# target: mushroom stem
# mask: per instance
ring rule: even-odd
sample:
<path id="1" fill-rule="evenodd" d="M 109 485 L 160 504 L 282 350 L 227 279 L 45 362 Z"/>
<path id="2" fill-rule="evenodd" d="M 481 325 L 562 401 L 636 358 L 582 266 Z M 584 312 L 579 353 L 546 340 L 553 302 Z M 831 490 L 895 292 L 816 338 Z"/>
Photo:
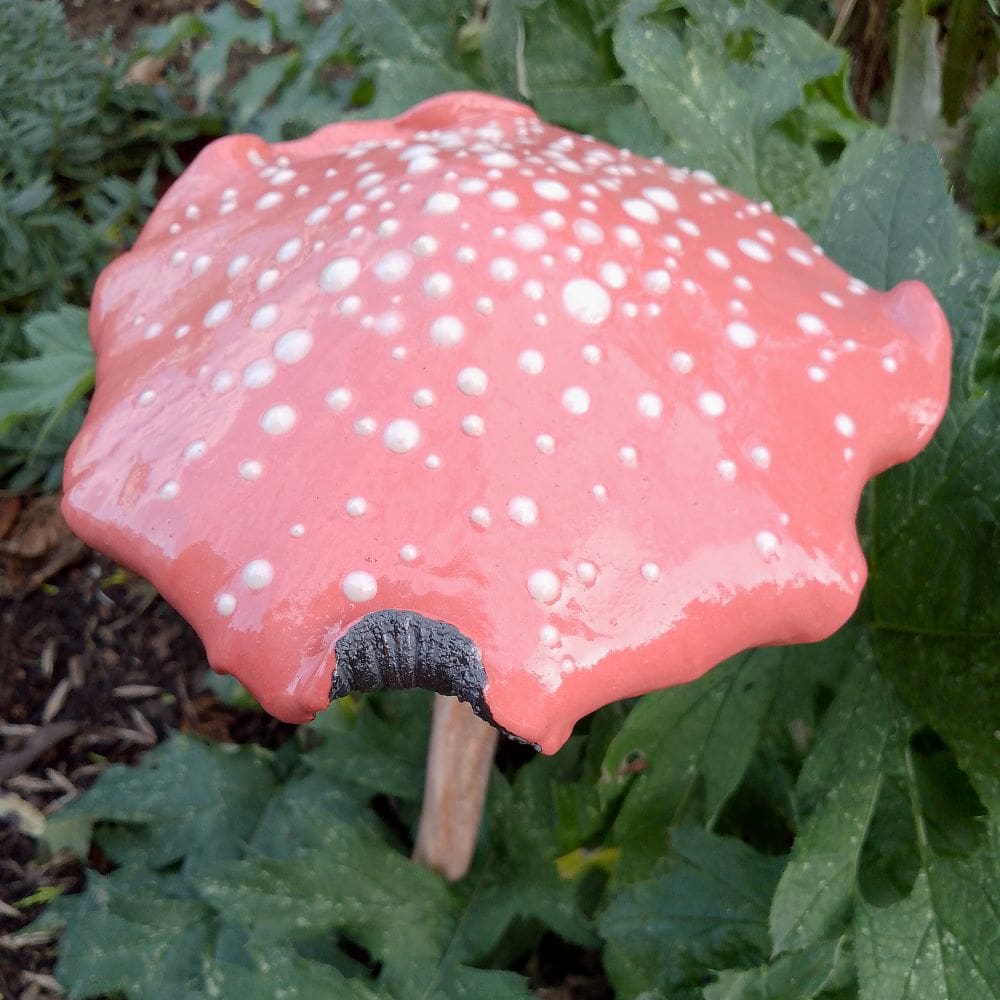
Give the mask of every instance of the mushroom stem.
<path id="1" fill-rule="evenodd" d="M 423 804 L 413 856 L 415 861 L 438 872 L 452 882 L 462 878 L 468 871 L 476 845 L 498 734 L 494 728 L 476 716 L 468 705 L 452 697 L 435 695 Z"/>

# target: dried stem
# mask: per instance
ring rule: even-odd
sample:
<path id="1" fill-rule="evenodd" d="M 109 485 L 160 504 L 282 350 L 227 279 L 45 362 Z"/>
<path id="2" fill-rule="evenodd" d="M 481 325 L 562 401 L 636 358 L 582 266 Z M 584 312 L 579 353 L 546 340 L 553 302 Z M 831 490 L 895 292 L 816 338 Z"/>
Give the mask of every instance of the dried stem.
<path id="1" fill-rule="evenodd" d="M 495 729 L 477 717 L 468 705 L 454 698 L 437 695 L 435 699 L 423 803 L 413 858 L 417 862 L 438 872 L 451 881 L 461 879 L 468 871 L 475 848 L 498 735 Z"/>

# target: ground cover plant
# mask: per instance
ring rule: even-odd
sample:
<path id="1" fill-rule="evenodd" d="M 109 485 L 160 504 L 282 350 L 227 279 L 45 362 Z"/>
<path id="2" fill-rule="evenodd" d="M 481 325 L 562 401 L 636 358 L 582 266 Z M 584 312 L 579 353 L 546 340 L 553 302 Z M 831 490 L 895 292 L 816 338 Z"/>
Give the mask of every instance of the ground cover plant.
<path id="1" fill-rule="evenodd" d="M 852 5 L 578 0 L 460 3 L 449 0 L 346 0 L 326 25 L 311 62 L 284 5 L 263 3 L 259 22 L 224 4 L 150 34 L 134 56 L 192 54 L 175 72 L 197 85 L 190 116 L 211 116 L 276 137 L 312 127 L 328 87 L 331 113 L 385 117 L 443 90 L 475 87 L 530 101 L 543 117 L 678 164 L 710 169 L 722 182 L 796 217 L 838 263 L 879 289 L 913 277 L 927 282 L 947 312 L 955 340 L 952 403 L 927 452 L 869 485 L 858 520 L 871 580 L 853 622 L 824 644 L 742 653 L 695 683 L 602 710 L 584 722 L 565 749 L 550 759 L 507 747 L 493 778 L 480 852 L 469 877 L 452 887 L 408 861 L 421 784 L 429 703 L 419 691 L 340 701 L 277 749 L 223 744 L 181 734 L 150 751 L 135 768 L 107 768 L 90 792 L 48 818 L 40 848 L 87 855 L 92 840 L 108 863 L 89 873 L 84 893 L 55 899 L 31 930 L 62 929 L 56 976 L 71 996 L 363 997 L 572 996 L 569 969 L 582 996 L 721 999 L 1000 997 L 1000 415 L 1000 255 L 994 245 L 1000 206 L 1000 123 L 994 30 L 983 7 L 905 2 L 891 7 L 892 70 L 858 113 L 847 52 L 828 40 L 850 33 Z M 227 52 L 277 43 L 237 92 L 224 88 Z M 38 316 L 24 323 L 22 353 L 70 343 Z M 12 383 L 9 364 L 0 371 L 0 401 Z M 299 85 L 311 99 L 285 96 Z"/>

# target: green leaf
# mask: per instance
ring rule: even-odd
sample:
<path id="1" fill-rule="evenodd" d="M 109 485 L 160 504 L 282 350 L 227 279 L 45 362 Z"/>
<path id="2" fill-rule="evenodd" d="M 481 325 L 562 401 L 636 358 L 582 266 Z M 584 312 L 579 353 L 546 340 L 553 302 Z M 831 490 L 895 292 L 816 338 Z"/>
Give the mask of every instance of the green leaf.
<path id="1" fill-rule="evenodd" d="M 38 357 L 0 364 L 0 432 L 7 430 L 18 420 L 31 415 L 57 416 L 91 389 L 94 377 L 94 359 L 87 332 L 87 310 L 71 306 L 64 306 L 55 312 L 39 314 L 25 324 L 25 338 Z"/>
<path id="2" fill-rule="evenodd" d="M 770 649 L 740 654 L 693 682 L 646 696 L 639 701 L 610 745 L 605 758 L 600 793 L 606 803 L 625 792 L 626 796 L 617 825 L 618 835 L 629 847 L 658 855 L 666 827 L 680 821 L 699 788 L 703 787 L 703 805 L 697 811 L 712 823 L 741 780 L 755 750 L 775 694 L 784 661 L 797 655 L 792 651 Z"/>
<path id="3" fill-rule="evenodd" d="M 977 211 L 984 215 L 1000 216 L 1000 123 L 1000 79 L 996 79 L 978 100 L 970 112 L 968 119 L 972 137 L 966 169 L 966 173 Z"/>
<path id="4" fill-rule="evenodd" d="M 760 197 L 760 143 L 766 131 L 790 111 L 802 105 L 806 84 L 840 72 L 844 56 L 798 19 L 781 15 L 763 2 L 749 0 L 740 6 L 699 0 L 685 4 L 693 19 L 683 39 L 671 25 L 654 17 L 654 3 L 635 0 L 621 14 L 614 33 L 614 51 L 629 83 L 637 90 L 672 143 L 668 156 L 678 163 L 709 169 L 724 183 L 751 197 Z M 740 48 L 749 38 L 750 50 L 728 55 L 726 46 Z"/>
<path id="5" fill-rule="evenodd" d="M 798 789 L 801 808 L 809 815 L 797 836 L 790 859 L 777 888 L 771 908 L 770 927 L 777 953 L 807 947 L 841 933 L 850 917 L 861 850 L 871 821 L 885 770 L 885 756 L 889 751 L 890 721 L 884 684 L 876 670 L 867 641 L 860 639 L 856 652 L 856 665 L 829 710 L 815 744 L 800 776 Z"/>
<path id="6" fill-rule="evenodd" d="M 63 823 L 75 823 L 81 818 L 122 826 L 104 828 L 101 839 L 107 853 L 116 861 L 142 867 L 162 868 L 183 860 L 182 870 L 191 873 L 222 859 L 239 856 L 275 786 L 266 751 L 252 746 L 242 747 L 209 744 L 190 736 L 179 734 L 149 752 L 136 767 L 115 766 L 103 772 L 89 793 L 60 812 L 50 823 L 56 832 Z"/>
<path id="7" fill-rule="evenodd" d="M 740 841 L 720 838 L 691 826 L 674 830 L 671 841 L 675 864 L 669 874 L 633 884 L 616 894 L 599 920 L 599 931 L 606 941 L 605 964 L 618 995 L 634 996 L 645 990 L 660 990 L 670 997 L 678 987 L 698 984 L 706 969 L 758 963 L 768 953 L 767 908 L 781 867 L 778 862 L 758 854 Z"/>
<path id="8" fill-rule="evenodd" d="M 944 288 L 959 262 L 959 233 L 957 212 L 948 192 L 947 179 L 934 149 L 924 145 L 905 145 L 874 129 L 849 145 L 835 170 L 840 183 L 819 239 L 830 257 L 854 275 L 879 289 L 888 289 L 903 280 L 914 278 L 926 282 L 935 293 Z"/>
<path id="9" fill-rule="evenodd" d="M 809 1000 L 851 987 L 855 980 L 855 969 L 848 938 L 844 936 L 798 951 L 790 952 L 778 957 L 771 964 L 748 970 L 727 971 L 720 974 L 715 984 L 704 989 L 703 993 L 705 1000 Z"/>
<path id="10" fill-rule="evenodd" d="M 857 954 L 862 1000 L 966 1000 L 973 997 L 984 1000 L 1000 997 L 1000 869 L 996 842 L 991 849 L 965 861 L 937 861 L 919 876 L 908 899 L 881 910 L 861 903 L 858 913 Z"/>
<path id="11" fill-rule="evenodd" d="M 66 925 L 61 938 L 55 976 L 72 998 L 116 994 L 151 1000 L 182 1000 L 196 997 L 203 956 L 207 956 L 212 934 L 212 912 L 193 896 L 178 876 L 160 876 L 142 872 L 123 870 L 105 878 L 90 874 L 86 890 L 80 895 L 62 897 L 45 912 L 44 920 L 36 922 L 36 927 Z"/>

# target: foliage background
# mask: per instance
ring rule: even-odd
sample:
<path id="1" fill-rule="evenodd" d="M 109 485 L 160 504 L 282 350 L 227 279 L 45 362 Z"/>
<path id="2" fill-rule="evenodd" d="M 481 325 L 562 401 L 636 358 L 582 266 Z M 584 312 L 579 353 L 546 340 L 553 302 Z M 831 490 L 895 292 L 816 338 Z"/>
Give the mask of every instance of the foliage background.
<path id="1" fill-rule="evenodd" d="M 0 61 L 2 86 L 23 91 L 0 115 L 0 359 L 0 472 L 17 485 L 58 483 L 58 460 L 81 412 L 91 373 L 81 310 L 99 265 L 132 238 L 185 140 L 239 128 L 290 138 L 340 115 L 387 116 L 440 91 L 474 86 L 530 101 L 543 117 L 668 161 L 711 170 L 724 183 L 796 217 L 838 263 L 879 289 L 913 277 L 927 282 L 947 311 L 955 339 L 952 404 L 939 433 L 918 460 L 880 476 L 866 491 L 858 522 L 872 572 L 863 603 L 850 625 L 822 645 L 745 652 L 694 683 L 595 713 L 556 757 L 511 762 L 494 774 L 481 847 L 469 877 L 453 887 L 408 862 L 428 719 L 426 698 L 415 692 L 339 702 L 276 753 L 179 737 L 151 752 L 137 769 L 109 769 L 91 792 L 48 821 L 46 849 L 86 852 L 91 836 L 120 867 L 50 906 L 35 927 L 64 926 L 57 976 L 73 997 L 299 996 L 390 997 L 528 997 L 531 956 L 552 939 L 598 953 L 619 998 L 1000 998 L 1000 404 L 1000 257 L 994 245 L 1000 210 L 1000 108 L 995 27 L 984 4 L 900 2 L 891 8 L 892 72 L 856 106 L 847 51 L 830 42 L 850 26 L 852 3 L 568 0 L 348 0 L 318 23 L 301 4 L 262 0 L 254 18 L 225 3 L 152 32 L 128 59 L 99 44 L 81 46 L 65 37 L 55 4 L 0 0 L 0 52 L 14 51 L 27 72 Z M 142 57 L 166 60 L 155 86 L 121 85 L 125 73 Z"/>

